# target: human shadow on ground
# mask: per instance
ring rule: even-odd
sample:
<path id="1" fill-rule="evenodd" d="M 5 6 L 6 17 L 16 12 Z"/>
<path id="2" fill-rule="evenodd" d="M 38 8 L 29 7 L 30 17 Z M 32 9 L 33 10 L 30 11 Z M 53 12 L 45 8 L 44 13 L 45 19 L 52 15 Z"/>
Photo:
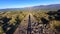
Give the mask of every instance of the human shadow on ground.
<path id="1" fill-rule="evenodd" d="M 29 16 L 28 19 L 29 17 L 28 22 L 27 33 L 27 34 L 31 34 L 31 18 L 29 14 Z"/>

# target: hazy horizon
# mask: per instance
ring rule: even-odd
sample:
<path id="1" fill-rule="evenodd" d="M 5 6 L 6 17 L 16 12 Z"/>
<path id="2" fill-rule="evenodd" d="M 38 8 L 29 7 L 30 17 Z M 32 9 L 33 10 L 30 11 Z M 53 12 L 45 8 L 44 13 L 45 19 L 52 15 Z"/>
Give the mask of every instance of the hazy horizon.
<path id="1" fill-rule="evenodd" d="M 29 7 L 41 5 L 45 5 L 56 4 L 60 4 L 60 0 L 0 0 L 0 9 L 4 9 L 11 8 L 20 8 Z"/>

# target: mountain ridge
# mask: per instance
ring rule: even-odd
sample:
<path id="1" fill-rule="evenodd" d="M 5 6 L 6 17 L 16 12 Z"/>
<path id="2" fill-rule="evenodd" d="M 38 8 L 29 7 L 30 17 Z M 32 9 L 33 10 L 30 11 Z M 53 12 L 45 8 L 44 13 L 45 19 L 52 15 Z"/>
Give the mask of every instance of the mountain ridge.
<path id="1" fill-rule="evenodd" d="M 21 8 L 10 8 L 4 9 L 0 9 L 0 11 L 5 11 L 16 10 L 31 10 L 29 9 L 34 10 L 55 10 L 60 9 L 60 4 L 53 4 L 49 5 L 42 5 L 29 7 Z"/>

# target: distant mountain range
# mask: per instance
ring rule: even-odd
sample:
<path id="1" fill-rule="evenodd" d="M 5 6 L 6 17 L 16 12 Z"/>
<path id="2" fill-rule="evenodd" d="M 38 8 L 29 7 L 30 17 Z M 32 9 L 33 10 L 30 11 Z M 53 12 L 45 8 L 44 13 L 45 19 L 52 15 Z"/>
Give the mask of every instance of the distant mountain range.
<path id="1" fill-rule="evenodd" d="M 60 9 L 60 4 L 53 4 L 49 5 L 45 5 L 35 6 L 22 8 L 12 8 L 4 9 L 0 9 L 0 11 L 6 11 L 17 10 L 31 10 L 34 11 L 32 10 L 36 11 L 34 10 L 39 11 L 39 10 L 42 11 L 55 11 L 59 9 Z"/>

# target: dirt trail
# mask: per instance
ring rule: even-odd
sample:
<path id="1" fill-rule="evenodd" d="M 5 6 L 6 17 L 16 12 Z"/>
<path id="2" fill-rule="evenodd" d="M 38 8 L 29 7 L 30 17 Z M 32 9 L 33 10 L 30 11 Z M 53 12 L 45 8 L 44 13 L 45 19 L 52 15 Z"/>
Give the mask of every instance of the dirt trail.
<path id="1" fill-rule="evenodd" d="M 30 17 L 30 21 L 32 24 L 30 25 L 33 25 L 33 23 L 38 22 L 36 20 L 31 13 L 29 14 L 23 19 L 18 27 L 14 33 L 15 34 L 27 34 L 27 30 L 29 21 L 29 15 Z"/>

